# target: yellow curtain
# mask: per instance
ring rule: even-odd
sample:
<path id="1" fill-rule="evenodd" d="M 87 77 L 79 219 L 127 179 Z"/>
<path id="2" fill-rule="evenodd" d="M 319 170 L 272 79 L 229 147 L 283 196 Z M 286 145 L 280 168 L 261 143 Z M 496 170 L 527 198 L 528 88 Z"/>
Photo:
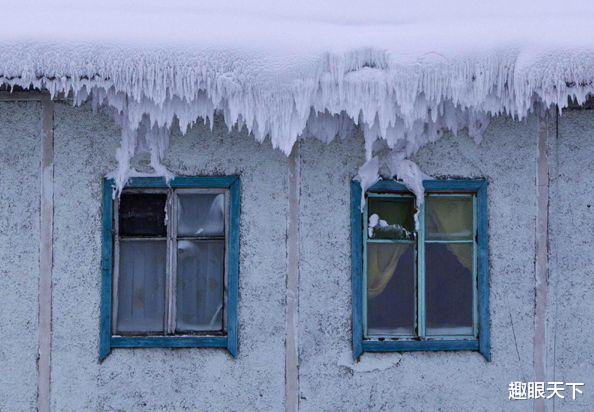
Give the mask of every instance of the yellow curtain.
<path id="1" fill-rule="evenodd" d="M 402 256 L 405 252 L 408 245 L 403 244 L 391 246 L 395 248 L 391 255 L 386 256 L 386 251 L 389 250 L 387 245 L 382 247 L 378 245 L 373 247 L 369 243 L 367 251 L 367 290 L 368 298 L 374 298 L 382 293 L 390 281 Z M 468 209 L 461 207 L 452 207 L 452 202 L 433 201 L 431 205 L 439 232 L 450 233 L 460 228 L 464 227 L 467 217 Z M 448 249 L 467 270 L 472 271 L 473 261 L 472 253 L 468 253 L 467 244 L 447 244 Z M 396 214 L 405 213 L 405 210 L 392 209 L 391 212 Z M 404 221 L 397 217 L 395 221 Z"/>
<path id="2" fill-rule="evenodd" d="M 394 252 L 390 257 L 382 259 L 382 250 L 385 251 L 387 249 L 382 247 L 368 247 L 367 272 L 367 294 L 369 299 L 377 296 L 383 292 L 393 275 L 400 259 L 406 250 L 408 245 L 401 244 L 403 245 L 396 245 Z"/>
<path id="3" fill-rule="evenodd" d="M 466 217 L 467 209 L 463 207 L 453 207 L 451 202 L 432 201 L 431 204 L 439 231 L 443 233 L 453 232 L 457 229 L 464 227 L 467 216 Z M 462 265 L 470 271 L 472 271 L 473 259 L 472 254 L 467 254 L 467 244 L 447 244 L 447 247 L 450 252 L 455 255 L 460 264 Z"/>

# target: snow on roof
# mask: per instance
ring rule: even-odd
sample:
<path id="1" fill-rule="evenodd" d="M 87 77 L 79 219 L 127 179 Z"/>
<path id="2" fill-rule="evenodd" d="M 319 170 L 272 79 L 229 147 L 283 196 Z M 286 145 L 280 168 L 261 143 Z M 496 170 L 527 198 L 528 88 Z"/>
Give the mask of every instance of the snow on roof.
<path id="1" fill-rule="evenodd" d="M 129 174 L 129 160 L 144 140 L 148 145 L 156 173 L 167 174 L 160 162 L 173 118 L 177 117 L 183 132 L 199 118 L 212 119 L 215 110 L 223 112 L 227 123 L 245 125 L 260 142 L 269 135 L 273 145 L 288 154 L 296 140 L 305 134 L 328 141 L 355 121 L 363 128 L 368 160 L 385 148 L 392 149 L 385 160 L 397 176 L 418 190 L 419 170 L 404 160 L 428 142 L 438 139 L 446 128 L 455 132 L 466 127 L 478 140 L 491 115 L 505 113 L 522 119 L 536 104 L 567 106 L 568 97 L 584 102 L 588 94 L 594 94 L 594 1 L 465 0 L 416 2 L 378 0 L 356 1 L 238 1 L 154 0 L 134 1 L 112 0 L 57 0 L 40 4 L 31 0 L 4 0 L 4 21 L 0 28 L 0 83 L 6 86 L 46 88 L 53 94 L 73 92 L 77 104 L 92 96 L 96 104 L 107 104 L 122 127 L 122 146 L 117 154 L 120 165 L 116 174 L 121 188 Z"/>

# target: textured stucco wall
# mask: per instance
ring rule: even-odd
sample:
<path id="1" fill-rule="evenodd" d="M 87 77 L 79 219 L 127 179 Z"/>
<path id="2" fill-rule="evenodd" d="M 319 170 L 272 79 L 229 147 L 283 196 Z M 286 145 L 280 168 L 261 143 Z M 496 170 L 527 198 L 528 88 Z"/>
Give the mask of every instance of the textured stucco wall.
<path id="1" fill-rule="evenodd" d="M 213 129 L 199 125 L 186 136 L 175 134 L 165 163 L 177 175 L 241 174 L 242 200 L 240 245 L 239 358 L 233 361 L 222 349 L 115 349 L 101 365 L 98 360 L 101 224 L 101 177 L 116 167 L 114 153 L 119 144 L 119 130 L 106 115 L 57 103 L 55 107 L 55 185 L 51 407 L 57 411 L 106 410 L 284 410 L 285 305 L 287 264 L 288 160 L 283 154 L 237 130 L 228 133 L 220 118 Z M 360 134 L 326 145 L 313 139 L 301 143 L 299 302 L 300 405 L 302 410 L 467 410 L 533 410 L 531 401 L 508 402 L 507 386 L 511 380 L 533 381 L 534 291 L 534 251 L 535 247 L 537 119 L 520 122 L 501 117 L 493 121 L 479 147 L 466 136 L 449 136 L 423 149 L 415 159 L 424 171 L 435 176 L 486 177 L 489 183 L 492 363 L 473 352 L 378 354 L 365 354 L 357 365 L 351 359 L 350 198 L 349 183 L 365 157 Z M 555 410 L 591 410 L 594 403 L 594 283 L 591 276 L 594 265 L 594 111 L 571 111 L 559 118 L 558 133 L 550 138 L 550 244 L 546 344 L 546 380 L 585 382 L 584 395 L 577 401 L 555 400 Z M 0 260 L 0 337 L 0 411 L 25 411 L 35 409 L 39 251 L 39 221 L 40 105 L 32 103 L 0 103 Z M 552 411 L 553 401 L 545 402 L 547 409 Z"/>
<path id="2" fill-rule="evenodd" d="M 547 336 L 547 379 L 568 382 L 584 382 L 584 395 L 578 395 L 577 401 L 555 400 L 555 410 L 569 411 L 594 409 L 594 158 L 594 110 L 564 112 L 559 118 L 558 129 L 558 138 L 552 141 L 550 147 L 551 181 L 550 212 L 549 219 L 550 255 L 549 294 Z"/>
<path id="3" fill-rule="evenodd" d="M 533 406 L 528 402 L 509 403 L 507 387 L 511 380 L 529 381 L 532 374 L 534 275 L 535 173 L 537 122 L 533 119 L 521 123 L 500 117 L 492 122 L 481 145 L 477 146 L 467 136 L 447 137 L 423 149 L 415 158 L 424 171 L 435 176 L 468 177 L 484 177 L 488 179 L 489 223 L 492 361 L 488 364 L 478 352 L 402 353 L 364 354 L 359 365 L 352 362 L 351 339 L 351 284 L 350 265 L 349 182 L 363 159 L 362 141 L 360 137 L 334 142 L 328 145 L 311 141 L 302 144 L 300 318 L 301 404 L 302 410 L 393 410 L 465 410 L 472 406 L 474 410 L 529 410 Z"/>
<path id="4" fill-rule="evenodd" d="M 93 114 L 88 107 L 77 108 L 57 104 L 55 116 L 55 207 L 52 378 L 51 409 L 59 411 L 104 410 L 282 410 L 284 406 L 284 340 L 285 314 L 284 310 L 286 259 L 287 159 L 267 143 L 260 145 L 245 133 L 234 132 L 227 134 L 225 126 L 219 122 L 212 133 L 206 125 L 197 127 L 184 137 L 174 136 L 166 163 L 177 175 L 241 174 L 242 187 L 241 206 L 239 316 L 239 356 L 234 360 L 222 349 L 115 349 L 102 364 L 98 364 L 101 203 L 101 177 L 115 167 L 114 152 L 119 143 L 119 132 L 109 117 Z"/>
<path id="5" fill-rule="evenodd" d="M 39 103 L 31 102 L 1 102 L 0 107 L 0 198 L 0 337 L 2 341 L 0 348 L 0 411 L 22 411 L 35 409 L 36 383 L 37 330 L 39 262 L 39 186 L 41 111 Z"/>

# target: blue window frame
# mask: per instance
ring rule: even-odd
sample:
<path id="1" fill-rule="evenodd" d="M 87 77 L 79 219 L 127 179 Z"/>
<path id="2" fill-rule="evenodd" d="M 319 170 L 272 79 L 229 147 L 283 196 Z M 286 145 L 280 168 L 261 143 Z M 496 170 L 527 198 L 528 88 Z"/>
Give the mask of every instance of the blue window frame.
<path id="1" fill-rule="evenodd" d="M 217 177 L 177 177 L 166 183 L 163 178 L 139 177 L 130 179 L 119 198 L 114 198 L 115 182 L 111 179 L 104 179 L 103 200 L 102 268 L 99 360 L 104 360 L 113 348 L 226 348 L 234 358 L 237 353 L 237 313 L 239 253 L 240 181 L 237 176 Z"/>
<path id="2" fill-rule="evenodd" d="M 353 352 L 356 359 L 364 352 L 465 350 L 478 351 L 490 362 L 488 247 L 487 181 L 483 180 L 460 180 L 424 180 L 425 198 L 418 211 L 418 223 L 414 222 L 415 207 L 413 194 L 401 183 L 390 180 L 380 181 L 367 190 L 365 206 L 361 208 L 362 190 L 358 180 L 351 183 L 353 331 Z"/>

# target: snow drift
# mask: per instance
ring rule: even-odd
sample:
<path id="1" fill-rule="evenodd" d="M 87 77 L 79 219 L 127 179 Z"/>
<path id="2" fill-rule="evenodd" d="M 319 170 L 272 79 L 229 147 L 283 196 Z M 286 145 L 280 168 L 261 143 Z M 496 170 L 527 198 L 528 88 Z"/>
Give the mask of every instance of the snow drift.
<path id="1" fill-rule="evenodd" d="M 0 26 L 0 82 L 3 86 L 46 89 L 53 95 L 72 94 L 77 105 L 90 98 L 95 105 L 107 105 L 122 129 L 122 144 L 116 155 L 120 166 L 115 173 L 120 189 L 131 174 L 130 160 L 139 149 L 149 149 L 155 174 L 168 175 L 160 161 L 168 145 L 169 130 L 176 117 L 183 132 L 200 119 L 212 121 L 215 110 L 223 113 L 227 124 L 245 126 L 259 142 L 269 136 L 273 146 L 288 154 L 299 137 L 312 136 L 327 141 L 359 124 L 363 129 L 368 162 L 360 171 L 364 187 L 375 182 L 382 163 L 422 199 L 422 173 L 408 158 L 426 143 L 439 139 L 446 129 L 455 132 L 465 128 L 478 142 L 490 116 L 504 114 L 520 119 L 538 107 L 567 106 L 569 97 L 581 104 L 594 90 L 594 4 L 585 1 L 539 2 L 536 10 L 529 0 L 493 2 L 459 0 L 415 5 L 405 1 L 325 2 L 227 1 L 208 4 L 192 1 L 55 1 L 50 4 L 9 0 L 2 5 L 5 15 L 22 16 Z"/>

